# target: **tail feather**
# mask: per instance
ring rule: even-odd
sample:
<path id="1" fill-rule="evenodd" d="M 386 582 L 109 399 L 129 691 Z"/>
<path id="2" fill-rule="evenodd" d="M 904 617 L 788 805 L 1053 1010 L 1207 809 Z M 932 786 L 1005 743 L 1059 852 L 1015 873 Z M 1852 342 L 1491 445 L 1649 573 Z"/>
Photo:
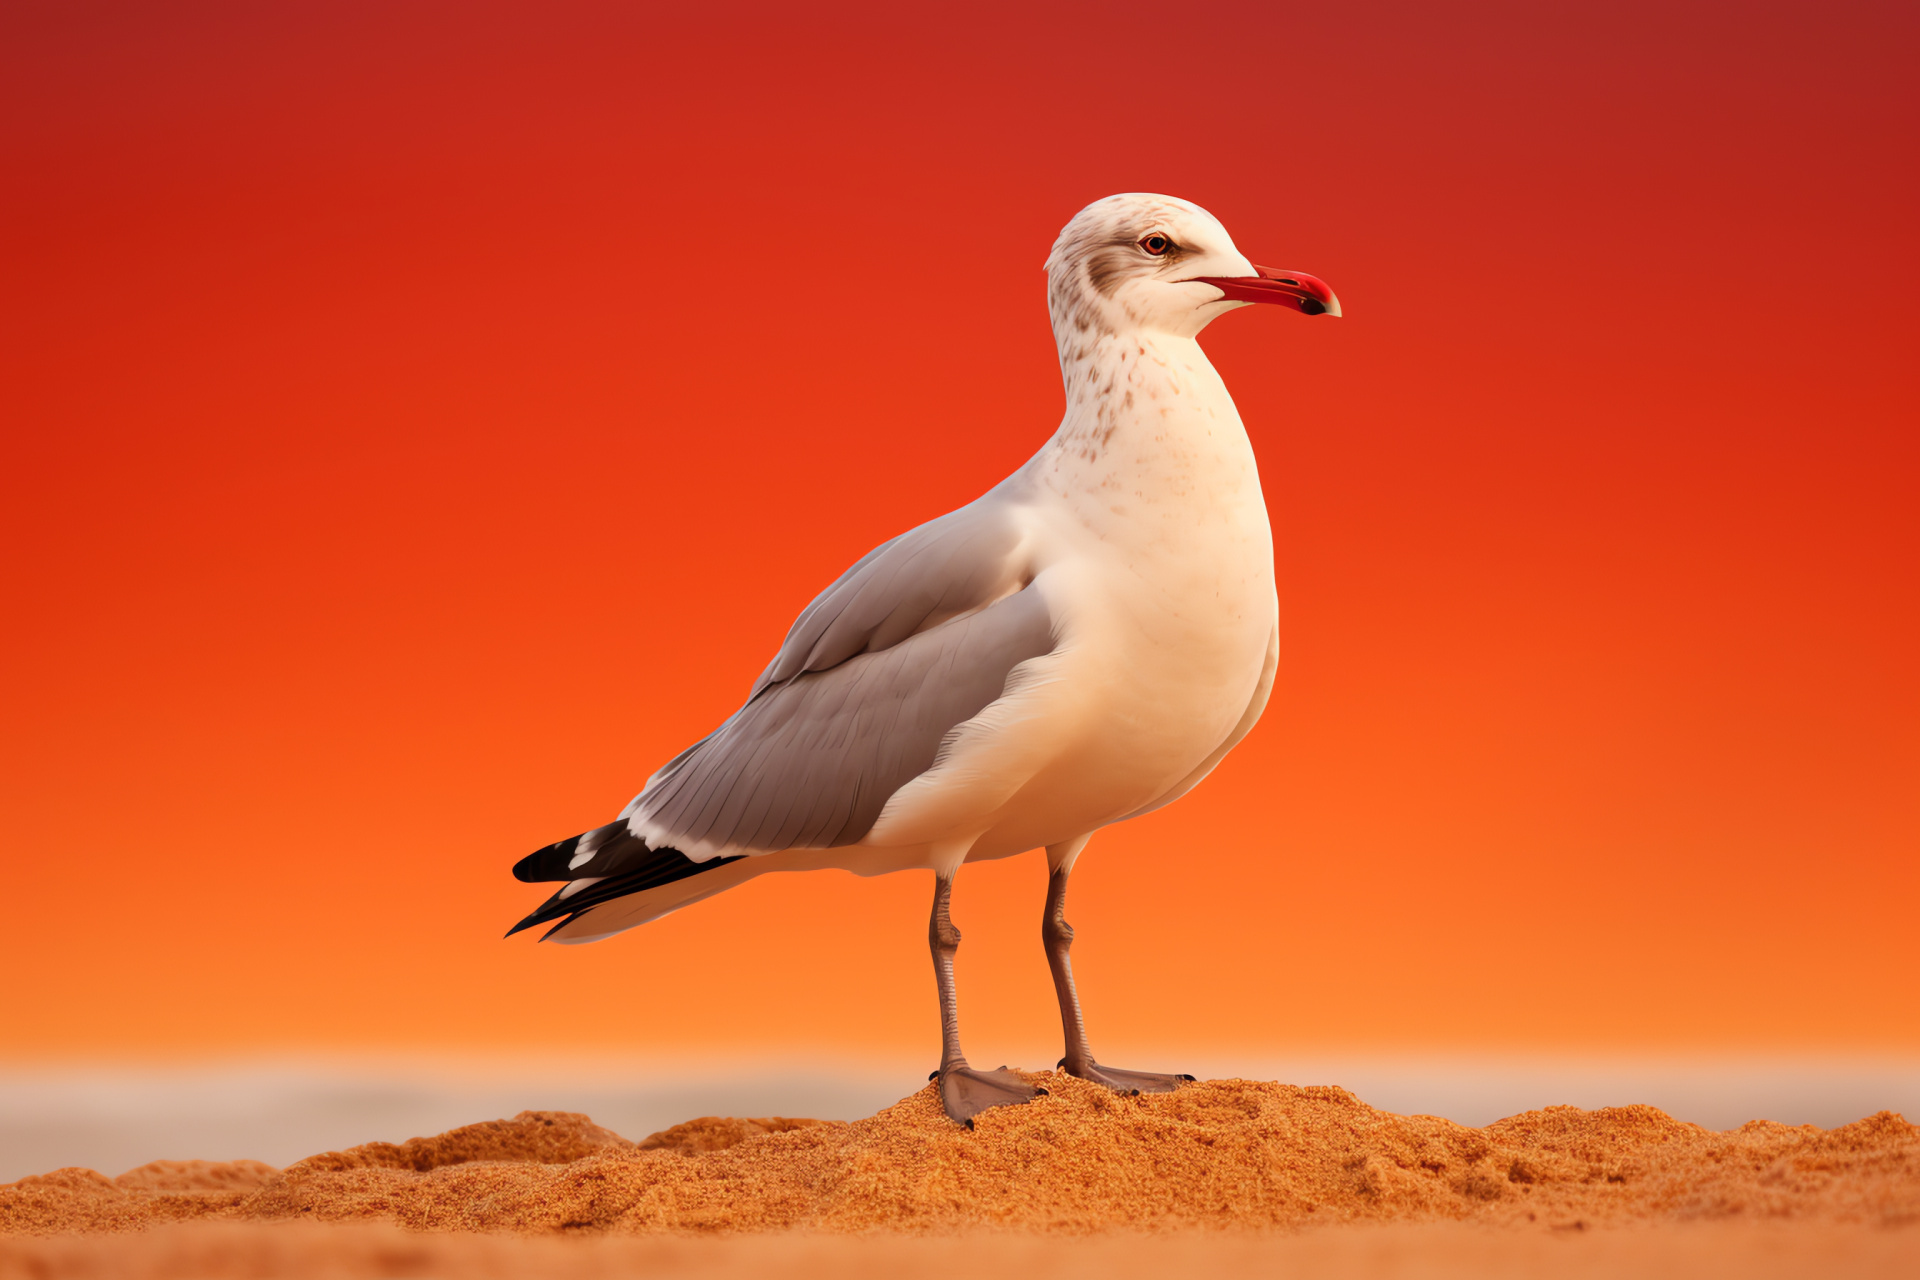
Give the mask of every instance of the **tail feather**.
<path id="1" fill-rule="evenodd" d="M 671 848 L 652 849 L 628 832 L 624 820 L 542 848 L 515 865 L 514 874 L 523 881 L 571 881 L 507 932 L 508 937 L 536 925 L 558 920 L 550 935 L 590 908 L 628 895 L 658 888 L 741 860 L 742 855 L 696 861 Z"/>
<path id="2" fill-rule="evenodd" d="M 765 864 L 777 860 L 777 855 L 771 858 L 730 859 L 727 866 L 654 889 L 633 893 L 590 907 L 567 917 L 552 927 L 541 939 L 563 945 L 579 945 L 600 941 L 627 930 L 656 920 L 705 899 L 730 890 L 771 869 Z"/>

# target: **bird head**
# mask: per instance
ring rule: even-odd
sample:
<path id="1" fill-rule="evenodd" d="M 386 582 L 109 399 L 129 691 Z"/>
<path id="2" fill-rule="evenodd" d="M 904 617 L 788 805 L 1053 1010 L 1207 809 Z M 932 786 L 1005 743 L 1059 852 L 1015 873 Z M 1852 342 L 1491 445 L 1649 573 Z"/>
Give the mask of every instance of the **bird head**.
<path id="1" fill-rule="evenodd" d="M 1050 310 L 1058 337 L 1153 330 L 1191 338 L 1216 317 L 1240 306 L 1264 303 L 1284 306 L 1307 315 L 1342 315 L 1338 301 L 1324 281 L 1303 273 L 1256 266 L 1240 253 L 1219 221 L 1195 204 L 1165 195 L 1133 193 L 1110 196 L 1082 209 L 1062 231 L 1047 261 Z"/>

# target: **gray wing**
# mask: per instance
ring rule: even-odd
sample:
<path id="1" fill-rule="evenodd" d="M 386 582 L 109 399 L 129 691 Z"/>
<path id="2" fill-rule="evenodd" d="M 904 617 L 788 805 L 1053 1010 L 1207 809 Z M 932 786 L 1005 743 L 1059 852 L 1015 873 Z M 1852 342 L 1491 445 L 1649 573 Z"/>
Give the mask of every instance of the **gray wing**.
<path id="1" fill-rule="evenodd" d="M 829 670 L 859 653 L 884 650 L 953 617 L 985 607 L 1025 586 L 1031 578 L 1019 553 L 1023 537 L 1006 504 L 993 494 L 910 531 L 870 551 L 816 598 L 799 616 L 772 662 L 755 683 L 751 695 L 758 696 L 766 686 L 790 680 L 803 673 Z"/>
<path id="2" fill-rule="evenodd" d="M 1054 648 L 1052 618 L 1022 564 L 1020 532 L 1008 510 L 989 498 L 905 534 L 864 557 L 804 610 L 744 706 L 714 732 L 659 771 L 623 815 L 650 846 L 668 845 L 698 859 L 726 850 L 768 852 L 797 847 L 823 848 L 855 843 L 867 833 L 894 792 L 931 766 L 946 734 L 1001 696 L 1013 667 Z"/>

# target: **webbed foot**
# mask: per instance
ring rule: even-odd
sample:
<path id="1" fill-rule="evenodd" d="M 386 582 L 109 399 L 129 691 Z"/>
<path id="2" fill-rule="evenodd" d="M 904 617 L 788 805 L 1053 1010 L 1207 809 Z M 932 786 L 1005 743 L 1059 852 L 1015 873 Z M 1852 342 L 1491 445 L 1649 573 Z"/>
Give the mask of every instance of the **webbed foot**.
<path id="1" fill-rule="evenodd" d="M 1161 1093 L 1172 1092 L 1187 1083 L 1195 1082 L 1196 1078 L 1188 1074 L 1167 1074 L 1135 1071 L 1105 1066 L 1089 1061 L 1077 1069 L 1069 1066 L 1065 1058 L 1057 1065 L 1076 1077 L 1104 1085 L 1122 1094 Z"/>
<path id="2" fill-rule="evenodd" d="M 1032 1085 L 1006 1069 L 987 1071 L 960 1065 L 935 1072 L 943 1107 L 950 1119 L 972 1128 L 974 1115 L 995 1107 L 1024 1103 L 1047 1093 L 1046 1089 Z"/>

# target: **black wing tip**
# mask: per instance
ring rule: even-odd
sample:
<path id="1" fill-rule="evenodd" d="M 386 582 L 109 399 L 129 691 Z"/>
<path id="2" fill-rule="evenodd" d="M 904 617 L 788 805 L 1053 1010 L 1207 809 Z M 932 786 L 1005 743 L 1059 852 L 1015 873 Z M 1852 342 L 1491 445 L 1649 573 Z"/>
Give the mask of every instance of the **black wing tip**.
<path id="1" fill-rule="evenodd" d="M 530 883 L 568 881 L 589 876 L 602 877 L 614 873 L 650 851 L 645 842 L 632 834 L 626 818 L 622 817 L 612 822 L 541 848 L 521 859 L 513 866 L 512 873 L 518 880 Z"/>
<path id="2" fill-rule="evenodd" d="M 554 918 L 553 914 L 546 911 L 544 905 L 541 910 L 536 911 L 516 924 L 503 935 L 503 940 L 508 939 L 524 931 Z M 580 917 L 585 912 L 577 911 L 567 911 L 562 918 L 538 938 L 536 942 L 544 942 L 552 938 L 555 934 Z"/>
<path id="3" fill-rule="evenodd" d="M 576 912 L 557 922 L 536 941 L 543 943 L 550 939 L 563 928 L 572 923 L 583 913 Z"/>
<path id="4" fill-rule="evenodd" d="M 524 857 L 513 865 L 512 874 L 519 881 L 530 883 L 551 882 L 570 878 L 569 863 L 585 833 L 543 847 Z"/>
<path id="5" fill-rule="evenodd" d="M 509 938 L 522 931 L 561 917 L 571 918 L 581 913 L 584 904 L 572 903 L 561 895 L 567 892 L 564 888 L 551 896 L 538 907 L 513 926 L 504 937 Z"/>
<path id="6" fill-rule="evenodd" d="M 503 936 L 509 938 L 526 929 L 558 919 L 559 923 L 539 940 L 545 940 L 593 907 L 633 894 L 655 889 L 740 860 L 747 855 L 719 856 L 697 863 L 671 847 L 645 851 L 649 861 L 585 885 L 576 881 L 556 892 Z M 530 857 L 540 857 L 548 851 L 543 850 Z"/>

